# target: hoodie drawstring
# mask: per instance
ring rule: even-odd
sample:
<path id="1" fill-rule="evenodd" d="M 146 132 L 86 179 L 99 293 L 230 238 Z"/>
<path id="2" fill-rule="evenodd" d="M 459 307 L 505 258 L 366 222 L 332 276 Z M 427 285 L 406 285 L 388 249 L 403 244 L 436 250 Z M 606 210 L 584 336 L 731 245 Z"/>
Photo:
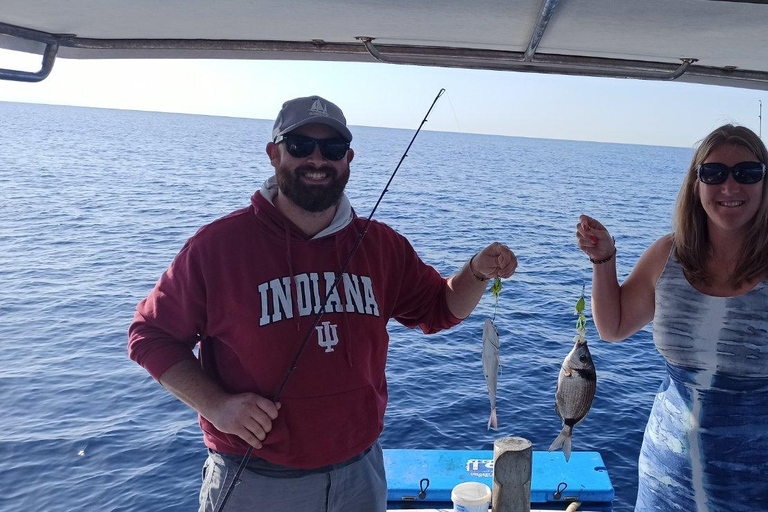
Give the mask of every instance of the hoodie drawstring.
<path id="1" fill-rule="evenodd" d="M 349 366 L 353 368 L 352 347 L 353 340 L 350 331 L 347 313 L 346 300 L 345 301 L 346 296 L 343 275 L 340 276 L 337 290 L 342 306 L 343 321 L 346 335 L 345 350 Z M 338 268 L 338 276 L 341 272 L 343 263 L 342 263 L 339 245 L 340 234 L 339 235 L 334 236 L 334 245 Z"/>
<path id="2" fill-rule="evenodd" d="M 291 297 L 292 305 L 294 312 L 294 322 L 299 332 L 301 323 L 298 304 L 298 283 L 292 265 L 291 241 L 289 224 L 283 223 L 286 237 L 286 258 L 290 275 Z M 342 306 L 343 323 L 347 340 L 343 343 L 348 364 L 353 368 L 352 339 L 348 320 L 347 309 L 346 296 L 343 275 L 339 280 L 336 290 L 339 296 Z M 339 246 L 339 236 L 334 234 L 334 247 L 338 267 L 337 276 L 341 273 L 342 264 Z"/>
<path id="3" fill-rule="evenodd" d="M 284 221 L 283 225 L 285 230 L 286 240 L 286 258 L 288 265 L 290 277 L 291 294 L 291 298 L 293 310 L 293 316 L 297 331 L 300 331 L 300 318 L 298 304 L 298 284 L 292 267 L 291 248 L 291 241 L 290 232 L 288 224 Z"/>

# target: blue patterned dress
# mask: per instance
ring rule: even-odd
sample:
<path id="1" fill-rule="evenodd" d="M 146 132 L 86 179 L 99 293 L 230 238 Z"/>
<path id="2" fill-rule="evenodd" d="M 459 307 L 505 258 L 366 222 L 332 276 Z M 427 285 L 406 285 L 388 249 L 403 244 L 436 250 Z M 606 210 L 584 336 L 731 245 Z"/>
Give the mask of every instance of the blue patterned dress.
<path id="1" fill-rule="evenodd" d="M 660 511 L 722 512 L 768 511 L 768 282 L 763 281 L 746 294 L 734 297 L 716 297 L 703 294 L 691 286 L 684 276 L 682 267 L 671 255 L 656 286 L 656 301 L 653 334 L 655 345 L 667 362 L 667 374 L 656 396 L 646 429 L 639 459 L 639 484 L 635 512 Z"/>

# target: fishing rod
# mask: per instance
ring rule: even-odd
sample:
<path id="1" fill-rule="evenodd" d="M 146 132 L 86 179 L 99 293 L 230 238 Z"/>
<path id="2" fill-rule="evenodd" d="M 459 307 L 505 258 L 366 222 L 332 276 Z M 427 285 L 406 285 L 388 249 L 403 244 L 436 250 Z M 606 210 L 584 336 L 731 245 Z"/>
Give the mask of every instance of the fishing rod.
<path id="1" fill-rule="evenodd" d="M 368 230 L 373 217 L 377 209 L 410 149 L 421 129 L 426 122 L 435 104 L 446 90 L 441 88 L 416 131 L 379 197 L 365 223 L 353 247 L 344 262 L 333 283 L 329 289 L 311 326 L 307 332 L 272 402 L 278 402 L 290 377 L 298 367 L 298 362 L 309 341 L 310 337 L 319 323 L 325 311 L 327 304 L 342 278 L 351 259 L 359 247 Z M 223 499 L 214 512 L 222 512 L 233 490 L 252 455 L 253 447 L 249 445 L 248 449 L 227 489 Z"/>

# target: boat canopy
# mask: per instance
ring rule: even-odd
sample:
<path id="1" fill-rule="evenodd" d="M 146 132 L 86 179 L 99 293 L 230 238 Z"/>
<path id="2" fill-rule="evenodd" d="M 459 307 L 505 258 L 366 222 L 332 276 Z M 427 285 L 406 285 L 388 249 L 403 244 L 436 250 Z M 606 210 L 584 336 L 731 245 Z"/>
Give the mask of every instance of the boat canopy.
<path id="1" fill-rule="evenodd" d="M 278 2 L 267 0 L 3 0 L 0 12 L 0 48 L 43 54 L 41 70 L 34 72 L 0 69 L 0 79 L 40 81 L 50 73 L 56 57 L 82 59 L 158 58 L 215 59 L 262 59 L 381 62 L 418 65 L 657 80 L 670 80 L 768 90 L 768 0 L 322 0 L 297 0 Z"/>

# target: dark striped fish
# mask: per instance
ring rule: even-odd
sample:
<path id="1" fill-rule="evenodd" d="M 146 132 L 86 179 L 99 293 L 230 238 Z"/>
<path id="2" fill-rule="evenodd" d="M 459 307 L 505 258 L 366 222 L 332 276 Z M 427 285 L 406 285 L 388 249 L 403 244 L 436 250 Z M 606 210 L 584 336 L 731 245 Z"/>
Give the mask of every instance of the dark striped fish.
<path id="1" fill-rule="evenodd" d="M 561 366 L 557 385 L 555 410 L 562 420 L 563 424 L 561 432 L 550 447 L 549 452 L 561 448 L 568 462 L 572 447 L 572 433 L 574 426 L 583 420 L 589 411 L 596 391 L 596 373 L 594 364 L 585 339 L 581 336 L 577 336 L 577 340 L 573 348 L 566 357 Z"/>

